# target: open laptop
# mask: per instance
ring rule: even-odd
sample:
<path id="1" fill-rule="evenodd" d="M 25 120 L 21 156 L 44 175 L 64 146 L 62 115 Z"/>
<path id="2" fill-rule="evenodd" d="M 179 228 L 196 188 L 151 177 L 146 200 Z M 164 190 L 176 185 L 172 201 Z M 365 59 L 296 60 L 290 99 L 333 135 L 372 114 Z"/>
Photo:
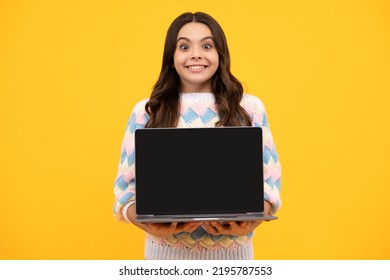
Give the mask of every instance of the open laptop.
<path id="1" fill-rule="evenodd" d="M 274 220 L 275 216 L 263 214 L 264 205 L 263 158 L 262 130 L 258 127 L 225 127 L 221 128 L 158 128 L 136 129 L 135 136 L 136 220 L 140 222 L 151 222 L 155 223 L 199 221 L 233 221 L 256 220 Z"/>

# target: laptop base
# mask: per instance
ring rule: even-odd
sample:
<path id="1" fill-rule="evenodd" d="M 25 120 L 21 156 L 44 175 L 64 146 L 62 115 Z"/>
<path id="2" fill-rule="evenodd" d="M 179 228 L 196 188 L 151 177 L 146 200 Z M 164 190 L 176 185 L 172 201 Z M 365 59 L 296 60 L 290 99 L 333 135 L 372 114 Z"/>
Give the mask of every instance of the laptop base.
<path id="1" fill-rule="evenodd" d="M 277 217 L 272 215 L 263 214 L 259 213 L 260 214 L 254 214 L 232 215 L 226 215 L 215 217 L 216 216 L 207 215 L 199 216 L 201 215 L 184 217 L 183 216 L 177 217 L 177 218 L 171 215 L 159 215 L 155 216 L 151 215 L 152 216 L 144 215 L 136 215 L 136 221 L 143 223 L 160 223 L 183 222 L 196 222 L 219 221 L 245 221 L 264 220 L 268 221 L 277 219 Z"/>

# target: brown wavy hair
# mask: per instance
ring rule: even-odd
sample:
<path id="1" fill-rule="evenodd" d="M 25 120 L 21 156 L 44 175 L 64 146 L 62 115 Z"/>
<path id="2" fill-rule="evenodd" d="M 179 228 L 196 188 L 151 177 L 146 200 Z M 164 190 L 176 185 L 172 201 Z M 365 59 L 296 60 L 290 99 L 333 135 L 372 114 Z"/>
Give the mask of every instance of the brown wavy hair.
<path id="1" fill-rule="evenodd" d="M 178 34 L 181 28 L 186 24 L 192 22 L 203 23 L 209 27 L 214 38 L 215 46 L 219 56 L 219 65 L 217 71 L 213 76 L 211 85 L 213 94 L 215 95 L 216 107 L 220 119 L 215 126 L 251 126 L 251 121 L 249 116 L 245 109 L 239 105 L 243 95 L 243 88 L 240 82 L 234 77 L 230 71 L 230 57 L 226 38 L 222 29 L 216 20 L 206 13 L 200 12 L 195 13 L 185 13 L 176 18 L 170 26 L 167 32 L 164 48 L 162 67 L 159 77 L 154 87 L 149 100 L 145 105 L 145 109 L 150 118 L 144 126 L 148 128 L 157 127 L 176 127 L 179 119 L 179 94 L 180 78 L 176 71 L 172 66 L 174 63 L 174 55 L 176 48 Z"/>

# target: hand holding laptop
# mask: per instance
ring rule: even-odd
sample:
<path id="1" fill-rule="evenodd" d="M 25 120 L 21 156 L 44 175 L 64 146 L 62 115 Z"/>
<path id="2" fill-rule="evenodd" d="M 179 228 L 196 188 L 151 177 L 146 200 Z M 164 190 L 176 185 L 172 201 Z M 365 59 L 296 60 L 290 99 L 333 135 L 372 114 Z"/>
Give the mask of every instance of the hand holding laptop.
<path id="1" fill-rule="evenodd" d="M 264 221 L 262 220 L 256 220 L 254 221 L 240 221 L 218 222 L 205 222 L 202 224 L 204 229 L 209 233 L 213 235 L 217 235 L 226 234 L 236 236 L 242 236 L 250 233 Z M 271 204 L 265 200 L 264 207 L 264 213 L 269 214 L 271 209 Z"/>
<path id="2" fill-rule="evenodd" d="M 201 224 L 200 222 L 174 222 L 170 223 L 148 223 L 144 224 L 149 228 L 149 233 L 155 236 L 160 237 L 165 237 L 174 234 L 178 233 L 183 232 L 191 233 L 197 229 Z"/>
<path id="3" fill-rule="evenodd" d="M 216 236 L 216 235 L 227 234 L 235 236 L 242 236 L 247 234 L 251 232 L 258 226 L 263 222 L 263 220 L 247 221 L 239 221 L 217 222 L 219 221 L 211 222 L 178 222 L 156 223 L 141 223 L 136 221 L 135 216 L 135 204 L 134 204 L 128 208 L 127 215 L 131 222 L 138 227 L 151 234 L 158 237 L 164 237 L 181 232 L 186 232 L 191 233 L 201 226 L 209 233 Z M 264 212 L 268 214 L 270 213 L 271 206 L 269 202 L 264 202 Z"/>
<path id="4" fill-rule="evenodd" d="M 127 212 L 127 216 L 132 223 L 138 227 L 151 234 L 157 237 L 164 237 L 181 232 L 186 232 L 191 233 L 197 229 L 201 224 L 201 222 L 183 222 L 161 223 L 149 223 L 137 222 L 135 218 L 135 208 L 136 210 L 135 203 L 128 208 Z"/>
<path id="5" fill-rule="evenodd" d="M 224 223 L 218 222 L 207 222 L 203 223 L 203 228 L 209 233 L 215 236 L 216 235 L 220 235 L 224 234 L 236 236 L 243 236 L 248 234 L 251 232 L 264 221 L 260 220 L 257 220 L 255 221 L 232 221 Z"/>

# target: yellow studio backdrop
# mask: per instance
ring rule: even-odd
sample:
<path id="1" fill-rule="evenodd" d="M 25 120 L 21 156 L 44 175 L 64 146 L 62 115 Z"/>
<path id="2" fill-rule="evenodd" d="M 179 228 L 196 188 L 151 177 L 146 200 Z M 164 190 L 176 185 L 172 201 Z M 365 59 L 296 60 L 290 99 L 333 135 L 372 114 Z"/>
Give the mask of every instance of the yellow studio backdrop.
<path id="1" fill-rule="evenodd" d="M 390 192 L 389 183 L 390 103 L 390 5 L 388 1 L 302 1 L 215 1 L 211 0 L 163 1 L 84 1 L 2 0 L 0 7 L 0 259 L 143 259 L 144 233 L 134 227 L 114 220 L 112 210 L 114 201 L 113 184 L 120 155 L 120 146 L 131 110 L 136 102 L 149 96 L 160 70 L 164 39 L 169 23 L 182 12 L 204 11 L 216 18 L 226 33 L 231 53 L 233 74 L 245 85 L 246 91 L 261 98 L 265 104 L 282 166 L 282 207 L 278 214 L 280 220 L 261 225 L 255 232 L 255 259 L 390 259 Z"/>

